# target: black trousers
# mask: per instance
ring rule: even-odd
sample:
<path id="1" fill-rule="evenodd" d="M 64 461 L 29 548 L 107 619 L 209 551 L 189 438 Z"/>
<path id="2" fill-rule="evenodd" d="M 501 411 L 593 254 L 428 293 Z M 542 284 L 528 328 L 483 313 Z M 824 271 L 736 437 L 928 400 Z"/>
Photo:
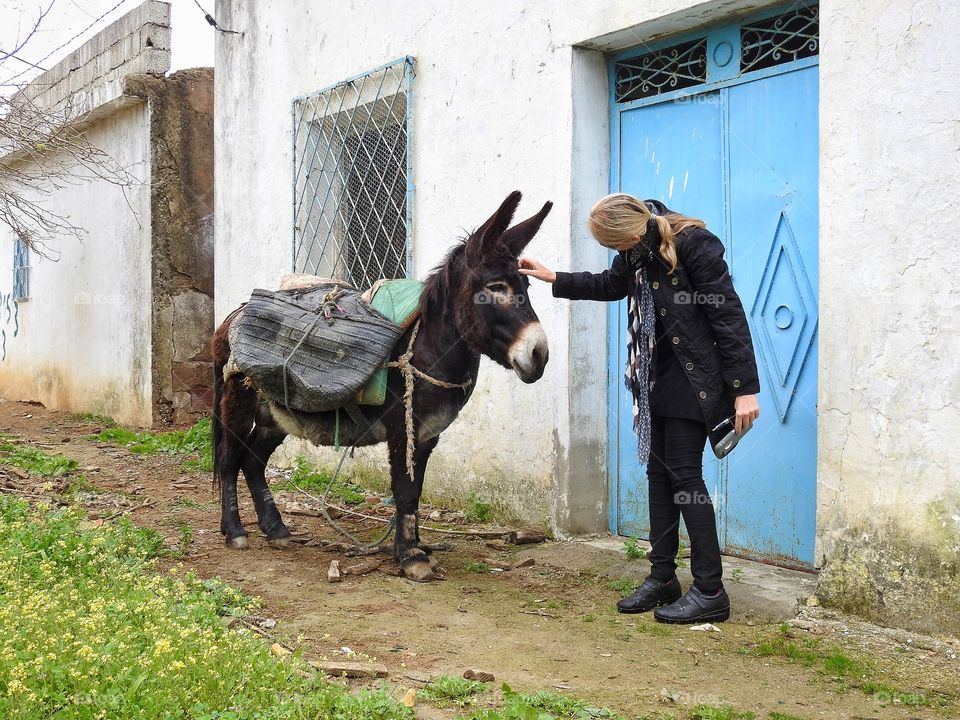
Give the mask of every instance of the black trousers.
<path id="1" fill-rule="evenodd" d="M 703 455 L 707 433 L 704 422 L 689 419 L 651 416 L 651 448 L 647 468 L 649 487 L 649 505 L 652 578 L 666 581 L 674 576 L 676 569 L 676 556 L 679 546 L 679 524 L 682 515 L 691 542 L 691 569 L 696 587 L 703 592 L 712 593 L 722 588 L 722 565 L 713 504 L 703 479 Z"/>

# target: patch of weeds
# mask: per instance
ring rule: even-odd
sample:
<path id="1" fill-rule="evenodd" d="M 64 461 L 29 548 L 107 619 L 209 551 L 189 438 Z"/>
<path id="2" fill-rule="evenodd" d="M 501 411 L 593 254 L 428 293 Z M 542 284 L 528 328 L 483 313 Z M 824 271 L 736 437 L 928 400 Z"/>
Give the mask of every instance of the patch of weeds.
<path id="1" fill-rule="evenodd" d="M 47 477 L 61 477 L 72 473 L 79 467 L 77 462 L 61 454 L 49 454 L 39 449 L 12 443 L 5 437 L 0 442 L 0 465 L 8 465 L 17 467 L 34 476 Z"/>
<path id="2" fill-rule="evenodd" d="M 555 600 L 550 600 L 544 605 L 548 609 L 561 609 L 562 605 L 561 601 Z"/>
<path id="3" fill-rule="evenodd" d="M 731 573 L 731 577 L 734 582 L 741 583 L 743 575 L 743 570 L 740 568 L 734 568 Z"/>
<path id="4" fill-rule="evenodd" d="M 180 468 L 187 471 L 212 471 L 213 466 L 212 455 L 211 422 L 210 418 L 201 418 L 196 424 L 187 430 L 176 430 L 156 433 L 148 431 L 135 431 L 120 427 L 107 427 L 98 434 L 86 436 L 86 440 L 121 446 L 136 454 L 155 454 L 160 453 L 186 457 Z"/>
<path id="5" fill-rule="evenodd" d="M 624 542 L 624 548 L 628 559 L 642 559 L 646 557 L 647 553 L 647 549 L 639 545 L 639 541 L 637 537 L 629 537 Z"/>
<path id="6" fill-rule="evenodd" d="M 609 580 L 604 585 L 609 589 L 615 591 L 621 594 L 626 594 L 632 591 L 636 586 L 636 582 L 629 578 L 622 577 Z"/>
<path id="7" fill-rule="evenodd" d="M 589 614 L 584 615 L 582 619 L 582 621 L 587 623 L 591 623 L 596 621 L 596 615 L 592 613 L 587 613 Z"/>
<path id="8" fill-rule="evenodd" d="M 771 711 L 768 715 L 768 720 L 805 720 L 804 718 L 797 716 L 789 714 L 782 713 Z"/>
<path id="9" fill-rule="evenodd" d="M 470 562 L 466 567 L 467 571 L 479 574 L 484 574 L 488 572 L 490 568 L 487 564 L 480 562 Z"/>
<path id="10" fill-rule="evenodd" d="M 475 703 L 477 695 L 488 691 L 490 686 L 486 683 L 449 676 L 441 676 L 428 684 L 417 693 L 419 697 L 440 707 L 447 707 L 454 706 L 463 707 Z"/>
<path id="11" fill-rule="evenodd" d="M 675 558 L 675 561 L 677 568 L 686 568 L 687 564 L 686 560 L 683 555 L 685 548 L 682 544 L 680 544 Z"/>
<path id="12" fill-rule="evenodd" d="M 294 466 L 289 480 L 278 483 L 277 488 L 284 490 L 296 490 L 300 488 L 320 495 L 326 492 L 331 480 L 330 474 L 314 466 L 303 455 L 298 455 L 294 461 Z M 350 482 L 338 479 L 331 488 L 328 496 L 348 505 L 359 505 L 365 502 L 365 495 L 360 488 Z"/>
<path id="13" fill-rule="evenodd" d="M 505 683 L 502 687 L 503 697 L 503 706 L 499 708 L 478 710 L 467 716 L 463 716 L 457 720 L 587 720 L 595 718 L 622 720 L 621 716 L 606 708 L 595 707 L 572 696 L 561 695 L 546 691 L 530 694 L 516 692 Z"/>
<path id="14" fill-rule="evenodd" d="M 688 715 L 689 720 L 752 720 L 756 717 L 754 713 L 747 711 L 739 711 L 730 706 L 716 706 L 701 704 L 693 707 L 690 711 Z"/>
<path id="15" fill-rule="evenodd" d="M 872 696 L 874 700 L 882 705 L 897 704 L 909 706 L 931 706 L 931 698 L 921 691 L 907 692 L 893 686 L 869 681 L 863 683 L 859 688 L 866 694 Z"/>
<path id="16" fill-rule="evenodd" d="M 182 525 L 180 528 L 180 547 L 178 552 L 182 556 L 186 555 L 189 551 L 192 540 L 192 528 L 188 525 Z"/>
<path id="17" fill-rule="evenodd" d="M 184 497 L 180 497 L 176 499 L 170 509 L 175 512 L 187 509 L 191 509 L 204 510 L 209 508 L 209 505 L 198 502 L 190 498 Z"/>
<path id="18" fill-rule="evenodd" d="M 75 413 L 68 416 L 68 421 L 101 426 L 105 428 L 116 427 L 116 422 L 110 417 L 93 413 Z"/>
<path id="19" fill-rule="evenodd" d="M 672 636 L 672 631 L 668 625 L 655 622 L 638 622 L 636 626 L 637 632 L 657 637 L 665 637 Z"/>
<path id="20" fill-rule="evenodd" d="M 836 651 L 831 653 L 823 658 L 823 668 L 825 672 L 832 676 L 844 679 L 865 677 L 868 673 L 868 668 L 862 663 L 850 657 L 839 651 Z"/>
<path id="21" fill-rule="evenodd" d="M 219 616 L 251 602 L 218 581 L 201 581 L 193 575 L 157 574 L 154 562 L 163 544 L 157 533 L 138 529 L 125 520 L 95 528 L 85 527 L 83 513 L 74 509 L 46 510 L 12 498 L 0 497 L 0 620 L 5 630 L 0 636 L 0 717 L 11 720 L 38 720 L 65 713 L 73 717 L 102 717 L 114 720 L 169 716 L 225 720 L 312 718 L 411 720 L 415 714 L 379 690 L 354 693 L 312 671 L 295 655 L 279 661 L 259 636 L 226 628 Z"/>
<path id="22" fill-rule="evenodd" d="M 466 498 L 467 507 L 465 511 L 465 518 L 471 522 L 489 522 L 492 518 L 492 507 L 488 503 L 484 502 L 478 497 L 476 493 L 471 491 Z"/>

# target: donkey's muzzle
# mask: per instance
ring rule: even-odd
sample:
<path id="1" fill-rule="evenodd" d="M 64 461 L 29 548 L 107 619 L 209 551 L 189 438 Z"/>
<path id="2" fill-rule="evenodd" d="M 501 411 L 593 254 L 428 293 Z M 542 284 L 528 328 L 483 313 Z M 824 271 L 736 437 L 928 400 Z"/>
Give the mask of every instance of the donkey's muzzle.
<path id="1" fill-rule="evenodd" d="M 521 330 L 508 350 L 508 360 L 519 378 L 526 383 L 532 383 L 541 378 L 549 358 L 549 350 L 547 337 L 539 321 L 535 321 L 528 324 Z"/>

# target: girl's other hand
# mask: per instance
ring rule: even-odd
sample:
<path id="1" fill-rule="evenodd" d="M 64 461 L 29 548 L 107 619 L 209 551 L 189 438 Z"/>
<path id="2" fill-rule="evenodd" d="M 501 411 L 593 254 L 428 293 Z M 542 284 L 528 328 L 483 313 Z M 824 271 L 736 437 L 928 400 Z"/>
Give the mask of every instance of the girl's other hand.
<path id="1" fill-rule="evenodd" d="M 533 277 L 542 281 L 553 284 L 556 280 L 556 273 L 548 268 L 538 261 L 534 259 L 525 257 L 518 260 L 518 267 L 521 274 Z"/>
<path id="2" fill-rule="evenodd" d="M 735 409 L 736 413 L 735 426 L 735 431 L 739 434 L 749 428 L 752 424 L 759 416 L 759 406 L 755 395 L 743 395 L 735 398 Z"/>

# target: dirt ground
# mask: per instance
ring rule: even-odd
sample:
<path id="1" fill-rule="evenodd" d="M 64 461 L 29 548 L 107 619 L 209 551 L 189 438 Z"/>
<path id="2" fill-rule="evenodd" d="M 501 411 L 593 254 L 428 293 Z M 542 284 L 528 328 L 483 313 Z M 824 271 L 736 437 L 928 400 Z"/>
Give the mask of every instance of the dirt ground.
<path id="1" fill-rule="evenodd" d="M 468 667 L 488 671 L 519 690 L 567 692 L 635 718 L 660 713 L 681 718 L 696 704 L 729 705 L 767 719 L 772 712 L 803 718 L 901 718 L 960 717 L 960 642 L 946 638 L 932 638 L 879 628 L 818 608 L 796 607 L 792 599 L 769 612 L 735 578 L 726 582 L 734 600 L 733 617 L 716 632 L 658 625 L 650 615 L 619 616 L 613 607 L 620 594 L 606 585 L 616 577 L 643 578 L 649 563 L 585 543 L 549 543 L 493 549 L 483 540 L 423 533 L 426 542 L 454 541 L 455 549 L 439 554 L 447 580 L 420 585 L 397 576 L 390 561 L 366 575 L 348 575 L 338 584 L 327 582 L 327 567 L 334 558 L 346 569 L 387 557 L 355 558 L 323 543 L 337 538 L 320 518 L 285 512 L 296 541 L 289 550 L 272 549 L 258 533 L 249 496 L 241 498 L 241 514 L 252 536 L 249 551 L 227 550 L 218 529 L 218 506 L 207 475 L 180 470 L 181 458 L 164 455 L 140 455 L 85 439 L 97 426 L 35 405 L 0 401 L 0 432 L 41 449 L 74 458 L 96 492 L 78 495 L 92 518 L 111 518 L 125 512 L 134 523 L 157 529 L 175 546 L 189 534 L 189 550 L 179 563 L 203 576 L 218 576 L 263 600 L 262 616 L 277 621 L 262 632 L 303 651 L 307 658 L 374 662 L 388 668 L 388 682 L 401 691 L 438 675 L 461 675 Z M 804 645 L 811 639 L 868 667 L 873 687 L 832 675 L 820 661 L 809 664 L 779 654 L 758 654 L 759 643 L 781 636 L 780 622 L 797 616 L 784 641 Z M 279 509 L 308 507 L 311 501 L 295 492 L 277 492 Z M 371 538 L 385 527 L 374 520 L 348 521 L 350 529 Z M 529 566 L 494 573 L 477 565 L 491 560 L 511 566 L 530 557 L 534 562 Z M 457 712 L 417 706 L 421 717 L 453 717 Z M 388 517 L 391 508 L 370 504 L 361 511 L 373 517 Z M 456 523 L 457 514 L 427 506 L 422 515 L 441 510 L 441 519 Z M 929 705 L 909 704 L 917 696 Z"/>

